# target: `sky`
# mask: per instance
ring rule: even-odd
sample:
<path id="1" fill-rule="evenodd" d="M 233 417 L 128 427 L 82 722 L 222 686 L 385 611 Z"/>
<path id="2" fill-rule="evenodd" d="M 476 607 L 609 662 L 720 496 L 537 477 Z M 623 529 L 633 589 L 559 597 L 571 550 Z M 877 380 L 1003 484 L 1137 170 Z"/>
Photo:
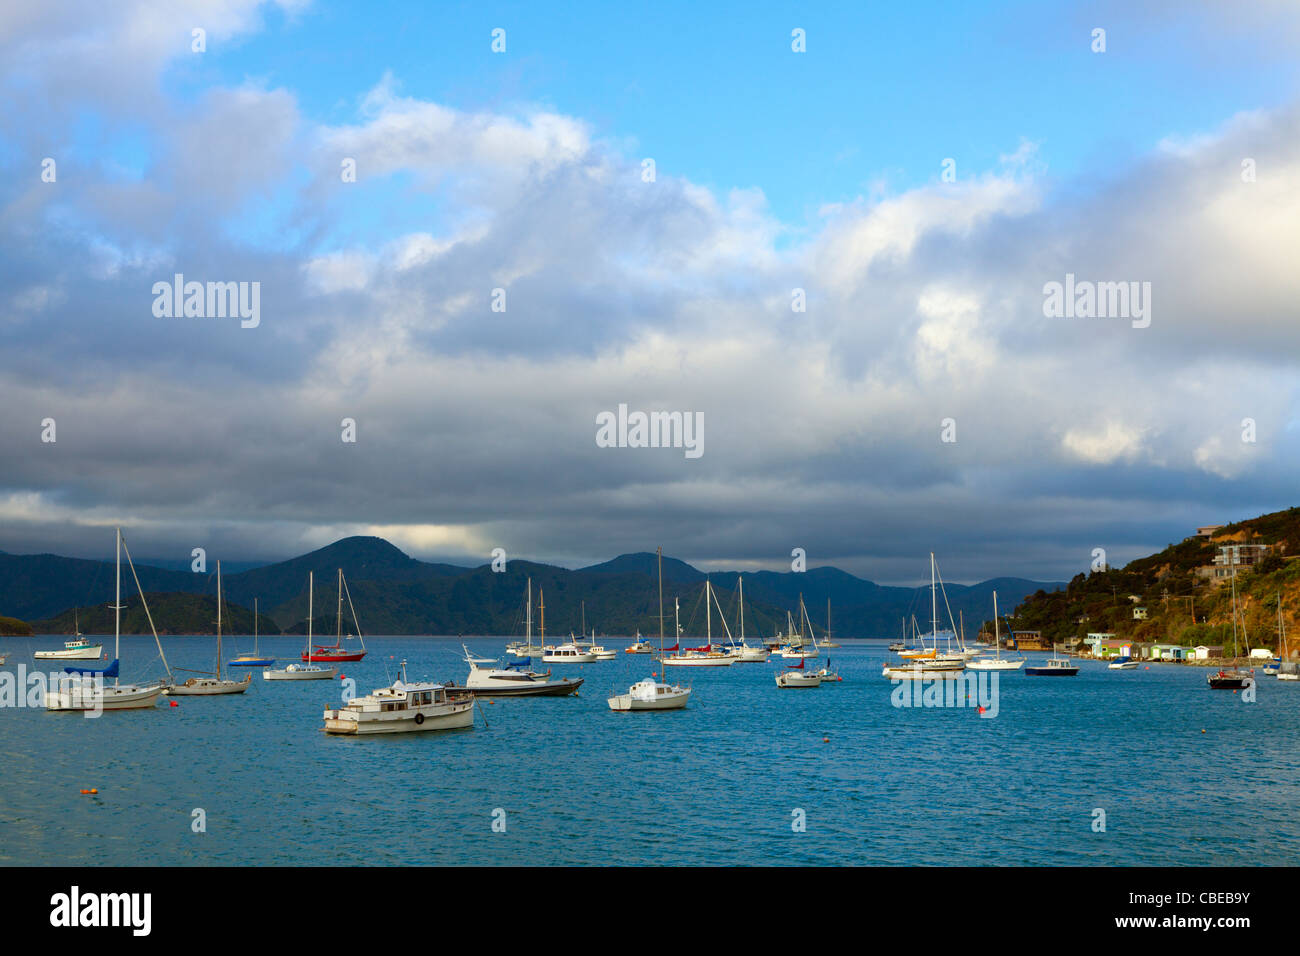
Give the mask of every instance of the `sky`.
<path id="1" fill-rule="evenodd" d="M 1300 281 L 1300 4 L 1276 2 L 826 4 L 364 3 L 129 0 L 4 7 L 0 22 L 0 551 L 105 557 L 121 523 L 139 554 L 274 561 L 352 534 L 380 534 L 418 558 L 482 564 L 493 552 L 574 567 L 657 546 L 700 567 L 789 569 L 792 550 L 885 584 L 925 580 L 931 549 L 953 582 L 1007 575 L 1061 581 L 1091 567 L 1099 547 L 1116 566 L 1213 524 L 1295 505 Z M 676 448 L 601 447 L 596 422 L 619 407 L 701 417 L 700 455 Z M 169 315 L 156 290 L 179 273 L 188 281 L 258 284 L 258 317 Z M 1049 283 L 1133 283 L 1132 315 L 1046 314 Z"/>

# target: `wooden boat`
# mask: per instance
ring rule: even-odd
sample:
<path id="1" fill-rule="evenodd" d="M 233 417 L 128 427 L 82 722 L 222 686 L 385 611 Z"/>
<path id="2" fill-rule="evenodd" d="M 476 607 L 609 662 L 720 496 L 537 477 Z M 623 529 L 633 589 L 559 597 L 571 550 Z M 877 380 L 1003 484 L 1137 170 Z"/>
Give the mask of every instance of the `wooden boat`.
<path id="1" fill-rule="evenodd" d="M 444 685 L 428 682 L 408 683 L 406 675 L 406 661 L 402 660 L 400 677 L 389 687 L 377 689 L 368 696 L 356 698 L 341 707 L 324 709 L 324 729 L 327 734 L 352 736 L 437 731 L 472 727 L 474 702 L 472 695 L 450 693 Z"/>
<path id="2" fill-rule="evenodd" d="M 655 674 L 650 678 L 633 683 L 626 694 L 615 694 L 607 699 L 609 709 L 618 712 L 678 710 L 685 708 L 692 693 L 690 688 L 655 680 Z M 665 657 L 662 570 L 662 546 L 657 550 L 658 560 L 660 639 L 660 661 Z"/>
<path id="3" fill-rule="evenodd" d="M 662 655 L 660 661 L 663 666 L 721 667 L 734 665 L 738 658 L 732 653 L 722 650 L 714 645 L 711 635 L 711 614 L 713 599 L 710 581 L 706 578 L 704 599 L 706 604 L 706 644 L 698 647 L 681 649 L 672 656 Z M 675 598 L 675 618 L 679 617 L 679 605 Z"/>

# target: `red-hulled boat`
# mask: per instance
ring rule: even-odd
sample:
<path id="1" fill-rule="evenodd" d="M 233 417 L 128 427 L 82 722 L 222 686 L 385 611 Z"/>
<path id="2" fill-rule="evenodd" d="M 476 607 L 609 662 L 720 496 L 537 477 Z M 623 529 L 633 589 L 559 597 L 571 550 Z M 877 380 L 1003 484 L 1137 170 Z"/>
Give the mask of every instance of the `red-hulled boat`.
<path id="1" fill-rule="evenodd" d="M 366 653 L 360 626 L 355 613 L 355 609 L 341 569 L 338 570 L 339 591 L 339 600 L 336 620 L 337 624 L 336 641 L 334 645 L 318 645 L 301 654 L 301 660 L 305 662 L 355 662 L 363 659 Z M 357 633 L 356 637 L 361 643 L 361 650 L 351 651 L 342 647 L 342 604 L 345 594 Z M 348 640 L 354 636 L 349 633 Z"/>

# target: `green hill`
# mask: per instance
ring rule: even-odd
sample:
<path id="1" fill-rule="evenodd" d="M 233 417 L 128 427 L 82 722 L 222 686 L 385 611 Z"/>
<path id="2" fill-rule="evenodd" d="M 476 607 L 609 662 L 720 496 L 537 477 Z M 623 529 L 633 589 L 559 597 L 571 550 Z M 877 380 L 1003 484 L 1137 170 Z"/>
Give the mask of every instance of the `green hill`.
<path id="1" fill-rule="evenodd" d="M 1118 638 L 1193 646 L 1232 644 L 1232 590 L 1227 581 L 1220 583 L 1197 575 L 1197 569 L 1211 564 L 1221 545 L 1258 543 L 1273 545 L 1271 553 L 1257 566 L 1238 571 L 1236 582 L 1239 629 L 1244 621 L 1244 646 L 1277 648 L 1279 598 L 1286 630 L 1300 649 L 1300 509 L 1293 508 L 1220 527 L 1210 539 L 1194 538 L 1170 545 L 1156 554 L 1133 561 L 1122 568 L 1076 576 L 1062 591 L 1033 593 L 1016 608 L 1013 621 L 1017 629 L 1039 630 L 1058 644 L 1094 632 L 1113 632 Z M 1134 608 L 1146 608 L 1146 620 L 1134 619 Z"/>
<path id="2" fill-rule="evenodd" d="M 0 616 L 0 636 L 30 636 L 33 632 L 32 626 L 25 622 L 12 617 Z"/>
<path id="3" fill-rule="evenodd" d="M 206 635 L 216 633 L 216 598 L 171 592 L 159 593 L 146 593 L 149 610 L 160 635 Z M 114 631 L 114 617 L 112 607 L 96 605 L 70 609 L 50 619 L 34 622 L 31 627 L 39 634 L 74 634 L 78 626 L 85 635 L 112 635 Z M 150 634 L 149 621 L 138 595 L 124 593 L 121 627 L 123 634 Z M 222 630 L 226 634 L 253 634 L 253 614 L 251 610 L 227 602 L 223 610 Z M 281 631 L 272 618 L 259 612 L 258 625 L 260 634 L 277 634 Z"/>

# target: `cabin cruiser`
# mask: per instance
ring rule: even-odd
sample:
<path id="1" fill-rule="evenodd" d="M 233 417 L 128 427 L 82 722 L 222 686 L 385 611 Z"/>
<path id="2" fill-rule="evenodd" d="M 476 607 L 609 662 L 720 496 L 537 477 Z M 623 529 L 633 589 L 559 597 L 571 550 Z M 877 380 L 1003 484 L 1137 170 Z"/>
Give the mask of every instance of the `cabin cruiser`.
<path id="1" fill-rule="evenodd" d="M 575 693 L 584 682 L 584 678 L 551 678 L 551 672 L 540 673 L 526 669 L 531 663 L 531 659 L 525 658 L 510 662 L 504 667 L 479 667 L 483 662 L 494 666 L 497 662 L 473 657 L 465 647 L 465 660 L 471 667 L 463 689 L 476 696 L 563 696 Z M 448 689 L 460 689 L 449 683 Z"/>
<path id="2" fill-rule="evenodd" d="M 1024 667 L 1024 673 L 1028 676 L 1076 676 L 1080 668 L 1068 658 L 1053 657 L 1048 659 L 1040 665 Z"/>
<path id="3" fill-rule="evenodd" d="M 542 647 L 542 659 L 544 663 L 588 663 L 593 662 L 597 659 L 590 649 L 580 646 L 573 641 L 561 645 Z"/>
<path id="4" fill-rule="evenodd" d="M 342 735 L 360 735 L 447 730 L 472 727 L 474 700 L 471 695 L 450 693 L 444 685 L 428 682 L 408 682 L 406 676 L 406 660 L 401 661 L 401 676 L 389 687 L 378 689 L 366 696 L 356 698 L 338 708 L 324 710 L 324 729 L 327 734 Z"/>
<path id="5" fill-rule="evenodd" d="M 651 642 L 642 638 L 638 631 L 636 639 L 629 647 L 625 648 L 625 653 L 634 654 L 650 654 L 654 652 L 655 648 Z"/>
<path id="6" fill-rule="evenodd" d="M 648 679 L 634 683 L 626 694 L 612 696 L 608 700 L 609 709 L 616 711 L 638 711 L 680 709 L 685 707 L 691 694 L 692 689 Z"/>
<path id="7" fill-rule="evenodd" d="M 1127 655 L 1118 658 L 1108 664 L 1108 669 L 1117 670 L 1129 670 L 1138 668 L 1139 662 Z"/>

